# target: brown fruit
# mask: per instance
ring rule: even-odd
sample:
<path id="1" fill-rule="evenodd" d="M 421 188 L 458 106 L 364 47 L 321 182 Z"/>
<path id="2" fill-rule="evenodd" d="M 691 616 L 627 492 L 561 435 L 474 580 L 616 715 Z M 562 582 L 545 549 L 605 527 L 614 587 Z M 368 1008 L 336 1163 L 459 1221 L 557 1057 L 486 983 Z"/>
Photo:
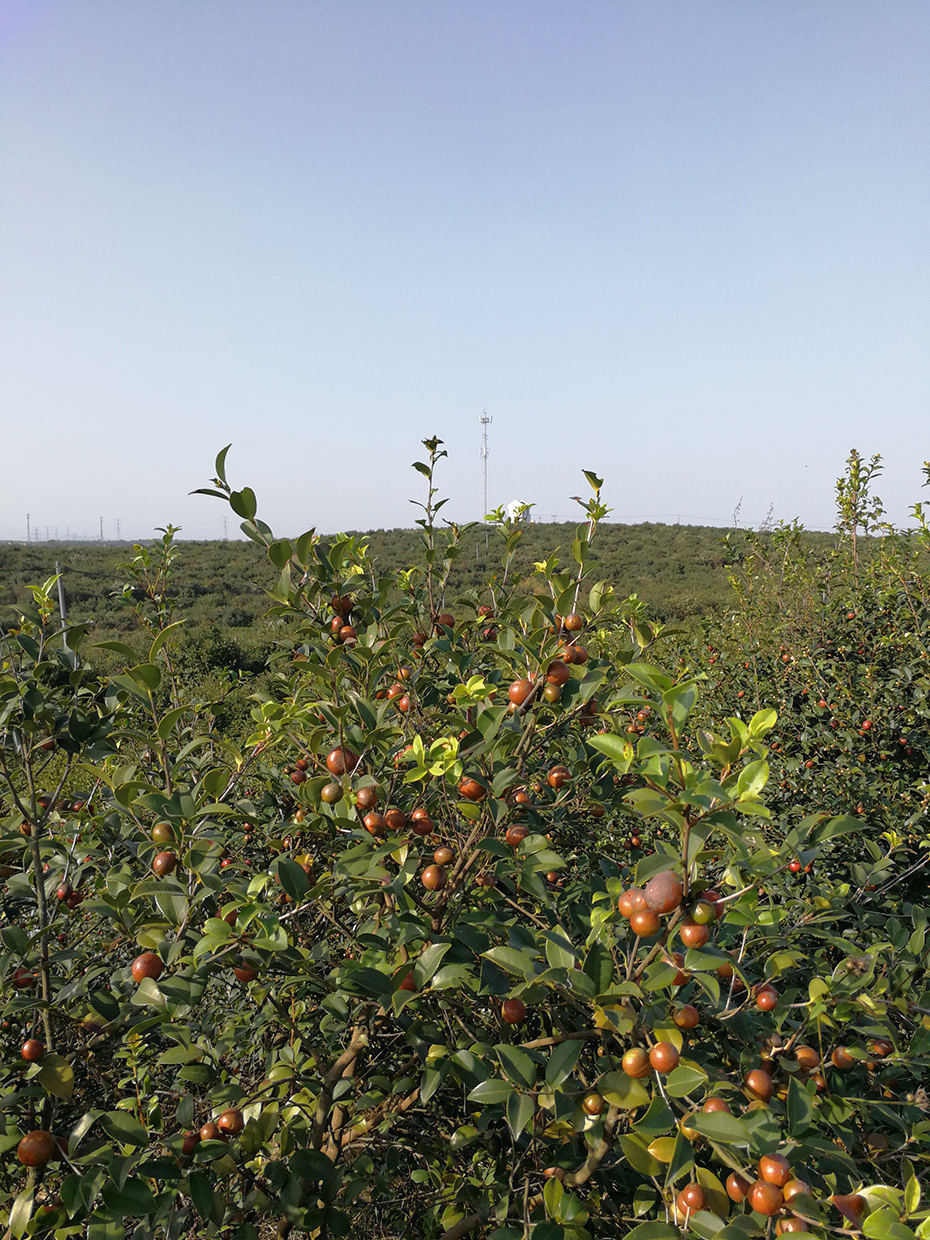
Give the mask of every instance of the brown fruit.
<path id="1" fill-rule="evenodd" d="M 703 1186 L 696 1182 L 690 1182 L 677 1194 L 676 1204 L 680 1213 L 695 1212 L 703 1209 L 706 1203 L 706 1195 Z"/>
<path id="2" fill-rule="evenodd" d="M 522 1023 L 526 1016 L 527 1011 L 525 1003 L 520 998 L 508 998 L 503 1001 L 501 1005 L 501 1014 L 502 1020 L 506 1023 L 514 1025 Z"/>
<path id="3" fill-rule="evenodd" d="M 342 796 L 342 788 L 340 784 L 335 782 L 329 782 L 322 787 L 320 791 L 320 799 L 325 803 L 330 804 L 334 804 L 340 800 Z"/>
<path id="4" fill-rule="evenodd" d="M 330 751 L 326 758 L 326 766 L 331 775 L 341 776 L 354 770 L 358 763 L 358 757 L 354 752 L 343 746 L 339 746 Z"/>
<path id="5" fill-rule="evenodd" d="M 731 1201 L 738 1203 L 744 1201 L 749 1191 L 750 1185 L 748 1180 L 743 1176 L 736 1172 L 731 1172 L 728 1176 L 725 1185 L 727 1194 Z"/>
<path id="6" fill-rule="evenodd" d="M 749 1070 L 744 1077 L 744 1088 L 756 1098 L 760 1099 L 764 1102 L 768 1102 L 772 1097 L 774 1090 L 774 1083 L 768 1072 L 761 1068 Z"/>
<path id="7" fill-rule="evenodd" d="M 648 938 L 658 933 L 661 927 L 661 922 L 657 913 L 651 909 L 647 908 L 634 912 L 629 919 L 631 930 L 639 937 Z"/>
<path id="8" fill-rule="evenodd" d="M 458 788 L 459 794 L 465 799 L 472 801 L 480 801 L 484 799 L 487 794 L 487 790 L 479 781 L 472 777 L 463 777 L 459 783 Z"/>
<path id="9" fill-rule="evenodd" d="M 516 849 L 530 833 L 526 826 L 519 824 L 514 824 L 507 828 L 505 835 L 505 841 L 511 848 Z"/>
<path id="10" fill-rule="evenodd" d="M 786 1202 L 790 1202 L 795 1197 L 802 1194 L 809 1195 L 811 1191 L 810 1185 L 800 1179 L 794 1178 L 790 1178 L 782 1187 L 783 1195 Z"/>
<path id="11" fill-rule="evenodd" d="M 673 1020 L 677 1027 L 684 1029 L 692 1029 L 697 1027 L 700 1021 L 700 1015 L 698 1010 L 693 1004 L 685 1004 L 675 1010 L 673 1014 Z"/>
<path id="12" fill-rule="evenodd" d="M 762 1011 L 770 1011 L 776 1006 L 778 999 L 778 994 L 775 988 L 769 984 L 765 984 L 757 990 L 755 998 L 756 1007 Z"/>
<path id="13" fill-rule="evenodd" d="M 586 1095 L 582 1101 L 582 1108 L 587 1116 L 596 1117 L 603 1113 L 606 1104 L 604 1099 L 598 1092 L 593 1092 Z"/>
<path id="14" fill-rule="evenodd" d="M 131 965 L 131 972 L 133 980 L 138 984 L 145 978 L 151 978 L 156 980 L 163 974 L 164 964 L 160 957 L 152 952 L 144 952 L 134 959 Z"/>
<path id="15" fill-rule="evenodd" d="M 433 891 L 441 889 L 445 885 L 446 877 L 445 871 L 441 865 L 429 865 L 422 872 L 420 878 L 422 885 L 428 890 Z"/>
<path id="16" fill-rule="evenodd" d="M 730 1113 L 730 1108 L 725 1099 L 715 1096 L 710 1096 L 704 1102 L 702 1106 L 702 1111 L 706 1113 Z"/>
<path id="17" fill-rule="evenodd" d="M 650 1069 L 649 1057 L 645 1049 L 641 1047 L 635 1047 L 626 1051 L 622 1057 L 621 1064 L 622 1071 L 628 1076 L 634 1079 L 642 1079 L 649 1075 Z"/>
<path id="18" fill-rule="evenodd" d="M 571 781 L 572 777 L 570 770 L 563 764 L 557 764 L 551 768 L 547 774 L 547 782 L 551 788 L 558 790 Z"/>
<path id="19" fill-rule="evenodd" d="M 654 1044 L 649 1051 L 648 1058 L 651 1065 L 656 1071 L 664 1075 L 671 1072 L 677 1065 L 679 1061 L 679 1053 L 677 1049 L 672 1043 L 661 1041 Z"/>
<path id="20" fill-rule="evenodd" d="M 678 932 L 681 942 L 687 949 L 703 947 L 709 941 L 710 935 L 709 926 L 691 921 L 680 924 Z"/>
<path id="21" fill-rule="evenodd" d="M 803 1219 L 793 1215 L 789 1215 L 778 1219 L 775 1224 L 775 1234 L 778 1235 L 808 1231 L 808 1225 Z"/>
<path id="22" fill-rule="evenodd" d="M 246 984 L 254 980 L 257 975 L 257 970 L 251 965 L 245 962 L 241 962 L 233 967 L 233 972 L 235 976 L 241 983 Z"/>
<path id="23" fill-rule="evenodd" d="M 199 1138 L 203 1141 L 223 1139 L 217 1124 L 212 1121 L 207 1121 L 199 1130 Z"/>
<path id="24" fill-rule="evenodd" d="M 32 1130 L 22 1137 L 17 1146 L 17 1156 L 21 1164 L 28 1167 L 41 1167 L 48 1163 L 57 1151 L 57 1144 L 52 1134 L 46 1130 Z"/>
<path id="25" fill-rule="evenodd" d="M 561 698 L 562 690 L 559 685 L 548 683 L 544 687 L 542 695 L 544 700 L 551 705 L 557 703 Z"/>
<path id="26" fill-rule="evenodd" d="M 198 1132 L 186 1132 L 182 1141 L 181 1152 L 183 1156 L 188 1157 L 192 1156 L 196 1149 L 200 1141 L 200 1136 Z"/>
<path id="27" fill-rule="evenodd" d="M 510 702 L 516 706 L 520 706 L 529 698 L 533 691 L 534 687 L 534 682 L 528 679 L 519 679 L 511 683 L 508 689 L 508 697 Z"/>
<path id="28" fill-rule="evenodd" d="M 237 1107 L 223 1112 L 215 1121 L 220 1132 L 228 1136 L 235 1136 L 242 1132 L 244 1125 L 244 1118 L 242 1112 Z"/>
<path id="29" fill-rule="evenodd" d="M 560 687 L 566 683 L 570 679 L 571 675 L 569 666 L 563 661 L 558 659 L 551 662 L 548 666 L 546 672 L 546 680 L 548 684 Z"/>
<path id="30" fill-rule="evenodd" d="M 834 1067 L 843 1071 L 851 1069 L 855 1065 L 856 1060 L 845 1046 L 838 1046 L 831 1052 L 831 1061 Z"/>
<path id="31" fill-rule="evenodd" d="M 363 824 L 366 830 L 371 834 L 375 836 L 381 836 L 385 834 L 387 829 L 387 822 L 384 816 L 375 810 L 364 815 Z"/>
<path id="32" fill-rule="evenodd" d="M 161 844 L 167 844 L 172 842 L 173 838 L 173 831 L 171 826 L 168 822 L 162 821 L 153 825 L 151 832 L 151 838 L 154 843 Z"/>
<path id="33" fill-rule="evenodd" d="M 663 914 L 671 912 L 681 904 L 683 892 L 681 880 L 671 871 L 663 871 L 653 876 L 646 884 L 643 890 L 648 907 L 658 913 Z"/>
<path id="34" fill-rule="evenodd" d="M 783 1156 L 778 1154 L 767 1154 L 759 1158 L 758 1169 L 761 1180 L 781 1188 L 793 1177 L 789 1161 Z"/>
<path id="35" fill-rule="evenodd" d="M 432 833 L 434 829 L 434 825 L 429 816 L 428 812 L 422 809 L 414 810 L 411 821 L 411 828 L 414 834 L 424 838 Z"/>
<path id="36" fill-rule="evenodd" d="M 634 912 L 641 911 L 647 907 L 645 895 L 641 889 L 633 887 L 623 892 L 618 901 L 618 909 L 625 918 L 629 919 Z"/>
<path id="37" fill-rule="evenodd" d="M 177 857 L 175 853 L 170 851 L 162 851 L 155 856 L 152 862 L 152 869 L 156 876 L 163 877 L 172 874 L 176 868 L 177 862 Z"/>
<path id="38" fill-rule="evenodd" d="M 440 612 L 435 619 L 435 628 L 438 633 L 441 628 L 452 629 L 455 623 L 454 616 L 448 612 Z"/>
<path id="39" fill-rule="evenodd" d="M 757 1180 L 750 1186 L 747 1196 L 751 1209 L 760 1214 L 770 1217 L 776 1214 L 783 1204 L 783 1195 L 780 1187 L 762 1180 Z"/>
<path id="40" fill-rule="evenodd" d="M 856 1226 L 860 1223 L 867 1208 L 866 1198 L 861 1194 L 839 1194 L 831 1196 L 830 1201 L 841 1214 Z"/>
<path id="41" fill-rule="evenodd" d="M 584 621 L 581 615 L 573 612 L 563 618 L 562 627 L 569 632 L 580 632 L 584 626 Z"/>
<path id="42" fill-rule="evenodd" d="M 795 1056 L 798 1064 L 802 1071 L 809 1072 L 819 1066 L 820 1062 L 820 1056 L 816 1049 L 807 1045 L 799 1045 L 795 1051 Z"/>
<path id="43" fill-rule="evenodd" d="M 452 849 L 446 846 L 440 846 L 434 851 L 433 860 L 437 866 L 447 866 L 453 859 L 454 855 Z"/>
<path id="44" fill-rule="evenodd" d="M 395 807 L 391 807 L 386 810 L 384 816 L 388 829 L 395 832 L 402 830 L 407 825 L 407 815 L 401 810 Z"/>
<path id="45" fill-rule="evenodd" d="M 374 809 L 378 804 L 380 797 L 379 789 L 373 785 L 366 785 L 357 789 L 356 798 L 356 805 L 359 810 L 368 811 Z"/>
<path id="46" fill-rule="evenodd" d="M 28 1062 L 34 1062 L 40 1060 L 46 1051 L 44 1045 L 39 1039 L 31 1038 L 25 1041 L 21 1048 L 21 1055 L 22 1059 Z"/>

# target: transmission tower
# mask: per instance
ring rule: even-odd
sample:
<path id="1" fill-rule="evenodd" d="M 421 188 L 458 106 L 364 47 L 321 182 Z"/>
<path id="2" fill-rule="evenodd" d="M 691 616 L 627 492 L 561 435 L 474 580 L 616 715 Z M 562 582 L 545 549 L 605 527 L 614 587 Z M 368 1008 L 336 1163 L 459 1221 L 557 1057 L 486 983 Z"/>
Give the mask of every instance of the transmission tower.
<path id="1" fill-rule="evenodd" d="M 482 518 L 489 512 L 488 500 L 488 459 L 489 455 L 488 438 L 488 426 L 494 421 L 484 410 L 479 420 L 482 428 L 481 435 L 481 452 L 483 483 L 483 501 Z"/>

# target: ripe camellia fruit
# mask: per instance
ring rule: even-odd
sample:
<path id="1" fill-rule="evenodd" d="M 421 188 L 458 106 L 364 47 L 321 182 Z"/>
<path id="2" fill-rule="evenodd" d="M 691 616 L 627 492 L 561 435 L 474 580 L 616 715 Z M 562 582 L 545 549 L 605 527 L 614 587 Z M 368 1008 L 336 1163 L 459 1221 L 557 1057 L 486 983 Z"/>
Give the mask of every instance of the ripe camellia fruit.
<path id="1" fill-rule="evenodd" d="M 519 824 L 509 826 L 505 834 L 505 841 L 511 848 L 516 849 L 530 833 L 526 826 Z"/>
<path id="2" fill-rule="evenodd" d="M 766 1103 L 770 1100 L 774 1091 L 774 1083 L 768 1072 L 761 1068 L 756 1068 L 747 1072 L 744 1078 L 744 1085 L 747 1091 L 755 1097 Z"/>
<path id="3" fill-rule="evenodd" d="M 528 679 L 520 679 L 511 683 L 508 690 L 508 697 L 510 702 L 517 706 L 522 705 L 530 696 L 534 688 L 534 682 Z"/>
<path id="4" fill-rule="evenodd" d="M 679 1053 L 677 1049 L 672 1043 L 661 1041 L 653 1045 L 648 1053 L 649 1062 L 656 1071 L 664 1075 L 670 1073 L 679 1063 Z"/>
<path id="5" fill-rule="evenodd" d="M 625 918 L 629 919 L 634 912 L 641 911 L 647 907 L 645 894 L 641 889 L 633 887 L 628 889 L 622 893 L 618 900 L 618 909 Z"/>
<path id="6" fill-rule="evenodd" d="M 571 781 L 571 773 L 567 767 L 563 764 L 557 764 L 550 769 L 547 775 L 547 782 L 549 786 L 556 790 L 560 789 L 567 783 Z"/>
<path id="7" fill-rule="evenodd" d="M 441 846 L 434 851 L 433 860 L 438 866 L 446 866 L 452 861 L 454 855 L 452 849 L 446 846 Z"/>
<path id="8" fill-rule="evenodd" d="M 45 1052 L 44 1044 L 36 1038 L 29 1038 L 23 1044 L 21 1050 L 21 1055 L 22 1059 L 28 1062 L 34 1062 L 42 1058 Z"/>
<path id="9" fill-rule="evenodd" d="M 242 1132 L 244 1125 L 244 1118 L 242 1112 L 237 1108 L 233 1108 L 224 1112 L 217 1118 L 216 1123 L 220 1132 L 228 1136 L 235 1136 Z"/>
<path id="10" fill-rule="evenodd" d="M 634 1047 L 626 1051 L 622 1057 L 621 1064 L 622 1071 L 628 1076 L 634 1079 L 642 1079 L 649 1075 L 650 1069 L 649 1057 L 645 1049 L 641 1047 Z"/>
<path id="11" fill-rule="evenodd" d="M 433 864 L 426 867 L 422 872 L 420 877 L 422 885 L 428 890 L 433 891 L 441 889 L 445 885 L 446 877 L 444 868 L 440 865 Z"/>
<path id="12" fill-rule="evenodd" d="M 586 1095 L 582 1102 L 582 1108 L 587 1115 L 591 1117 L 599 1116 L 604 1111 L 605 1105 L 605 1100 L 599 1093 L 593 1092 Z"/>
<path id="13" fill-rule="evenodd" d="M 646 884 L 643 890 L 648 907 L 658 913 L 663 914 L 671 912 L 681 904 L 683 893 L 682 881 L 671 871 L 663 871 L 653 876 Z"/>
<path id="14" fill-rule="evenodd" d="M 770 1011 L 776 1006 L 778 998 L 778 994 L 775 988 L 769 984 L 765 984 L 757 989 L 755 1000 L 758 1009 L 764 1011 Z"/>
<path id="15" fill-rule="evenodd" d="M 749 1191 L 750 1185 L 748 1180 L 743 1176 L 737 1172 L 733 1172 L 728 1175 L 725 1186 L 727 1194 L 731 1201 L 738 1203 L 744 1201 Z"/>
<path id="16" fill-rule="evenodd" d="M 758 1167 L 760 1178 L 769 1184 L 773 1184 L 780 1188 L 784 1187 L 793 1176 L 789 1162 L 784 1156 L 777 1154 L 767 1154 L 759 1158 Z"/>
<path id="17" fill-rule="evenodd" d="M 661 926 L 660 918 L 654 910 L 646 908 L 632 913 L 629 919 L 631 929 L 638 937 L 650 937 L 658 932 Z"/>
<path id="18" fill-rule="evenodd" d="M 337 776 L 343 775 L 354 770 L 358 763 L 358 756 L 349 749 L 343 746 L 339 746 L 330 751 L 326 758 L 326 766 L 330 774 Z"/>
<path id="19" fill-rule="evenodd" d="M 465 799 L 473 801 L 480 801 L 484 799 L 486 795 L 486 789 L 480 782 L 472 777 L 463 777 L 458 786 L 459 794 Z"/>
<path id="20" fill-rule="evenodd" d="M 56 1141 L 50 1131 L 44 1130 L 32 1130 L 20 1139 L 17 1148 L 17 1157 L 24 1166 L 31 1167 L 41 1167 L 48 1163 L 55 1154 L 57 1149 Z"/>
<path id="21" fill-rule="evenodd" d="M 525 1004 L 520 998 L 508 998 L 503 1001 L 501 1005 L 501 1017 L 505 1023 L 516 1025 L 522 1023 L 526 1016 L 527 1009 Z"/>
<path id="22" fill-rule="evenodd" d="M 132 979 L 138 984 L 144 979 L 149 978 L 156 980 L 162 975 L 164 968 L 163 960 L 156 954 L 149 951 L 141 954 L 132 961 L 131 968 Z"/>
<path id="23" fill-rule="evenodd" d="M 683 1214 L 690 1212 L 695 1212 L 703 1209 L 706 1202 L 706 1196 L 703 1186 L 696 1182 L 690 1182 L 677 1194 L 676 1203 L 679 1211 Z"/>
<path id="24" fill-rule="evenodd" d="M 702 947 L 709 941 L 710 935 L 709 927 L 705 924 L 689 921 L 681 924 L 678 929 L 679 936 L 682 943 L 686 948 L 695 949 Z"/>
<path id="25" fill-rule="evenodd" d="M 174 872 L 177 864 L 177 857 L 175 853 L 171 851 L 162 851 L 155 856 L 152 862 L 152 869 L 156 876 L 161 877 L 167 876 Z"/>
<path id="26" fill-rule="evenodd" d="M 778 1186 L 763 1180 L 757 1180 L 750 1186 L 747 1196 L 751 1209 L 760 1214 L 771 1217 L 776 1214 L 783 1204 L 783 1195 L 781 1190 Z"/>
<path id="27" fill-rule="evenodd" d="M 676 1009 L 673 1015 L 673 1019 L 676 1026 L 682 1029 L 693 1029 L 699 1024 L 700 1018 L 698 1009 L 693 1004 L 684 1004 Z"/>
<path id="28" fill-rule="evenodd" d="M 831 1061 L 834 1067 L 843 1071 L 851 1069 L 855 1064 L 856 1060 L 845 1046 L 838 1046 L 831 1052 Z"/>

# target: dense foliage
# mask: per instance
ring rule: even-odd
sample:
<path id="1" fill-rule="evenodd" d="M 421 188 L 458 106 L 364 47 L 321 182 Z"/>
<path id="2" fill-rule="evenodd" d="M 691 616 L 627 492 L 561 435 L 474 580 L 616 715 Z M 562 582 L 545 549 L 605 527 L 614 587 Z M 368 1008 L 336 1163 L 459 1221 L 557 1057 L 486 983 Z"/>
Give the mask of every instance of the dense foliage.
<path id="1" fill-rule="evenodd" d="M 0 822 L 3 1123 L 0 1182 L 12 1201 L 9 1235 L 123 1237 L 399 1236 L 671 1240 L 683 1231 L 737 1240 L 774 1231 L 905 1239 L 930 1236 L 925 1197 L 930 1148 L 930 988 L 927 977 L 927 528 L 879 537 L 871 474 L 851 457 L 838 497 L 843 535 L 832 555 L 813 554 L 794 528 L 731 549 L 732 607 L 709 620 L 699 642 L 665 627 L 601 576 L 596 557 L 608 512 L 597 475 L 566 553 L 524 558 L 531 527 L 499 520 L 496 556 L 479 589 L 454 576 L 471 533 L 442 525 L 436 470 L 445 452 L 434 438 L 415 467 L 425 482 L 416 558 L 385 574 L 361 536 L 279 538 L 259 519 L 255 494 L 227 482 L 224 450 L 207 491 L 231 506 L 265 565 L 252 568 L 273 599 L 262 631 L 278 655 L 219 686 L 189 660 L 171 528 L 154 548 L 137 548 L 124 591 L 137 628 L 89 648 L 86 631 L 56 622 L 54 578 L 31 584 L 0 644 Z"/>

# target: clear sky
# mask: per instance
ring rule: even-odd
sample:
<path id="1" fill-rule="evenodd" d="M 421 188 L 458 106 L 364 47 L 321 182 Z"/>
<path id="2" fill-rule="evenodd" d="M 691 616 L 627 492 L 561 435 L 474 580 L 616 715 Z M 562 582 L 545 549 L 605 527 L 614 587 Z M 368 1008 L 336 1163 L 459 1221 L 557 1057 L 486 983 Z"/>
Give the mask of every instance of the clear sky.
<path id="1" fill-rule="evenodd" d="M 727 524 L 776 517 L 832 526 L 834 481 L 851 446 L 887 461 L 879 490 L 897 522 L 920 493 L 920 463 L 930 455 L 930 4 L 925 0 L 781 0 L 777 3 L 523 0 L 157 0 L 0 0 L 0 538 L 23 538 L 27 511 L 37 530 L 93 536 L 103 515 L 106 533 L 141 539 L 170 520 L 192 537 L 222 537 L 223 507 L 186 493 L 209 479 L 216 450 L 231 440 L 230 479 L 258 490 L 262 513 L 278 532 L 410 525 L 421 480 L 409 468 L 424 435 L 439 434 L 451 453 L 440 482 L 455 519 L 482 516 L 479 415 L 490 415 L 489 499 L 534 501 L 540 518 L 574 519 L 583 467 L 604 473 L 614 519 Z"/>

